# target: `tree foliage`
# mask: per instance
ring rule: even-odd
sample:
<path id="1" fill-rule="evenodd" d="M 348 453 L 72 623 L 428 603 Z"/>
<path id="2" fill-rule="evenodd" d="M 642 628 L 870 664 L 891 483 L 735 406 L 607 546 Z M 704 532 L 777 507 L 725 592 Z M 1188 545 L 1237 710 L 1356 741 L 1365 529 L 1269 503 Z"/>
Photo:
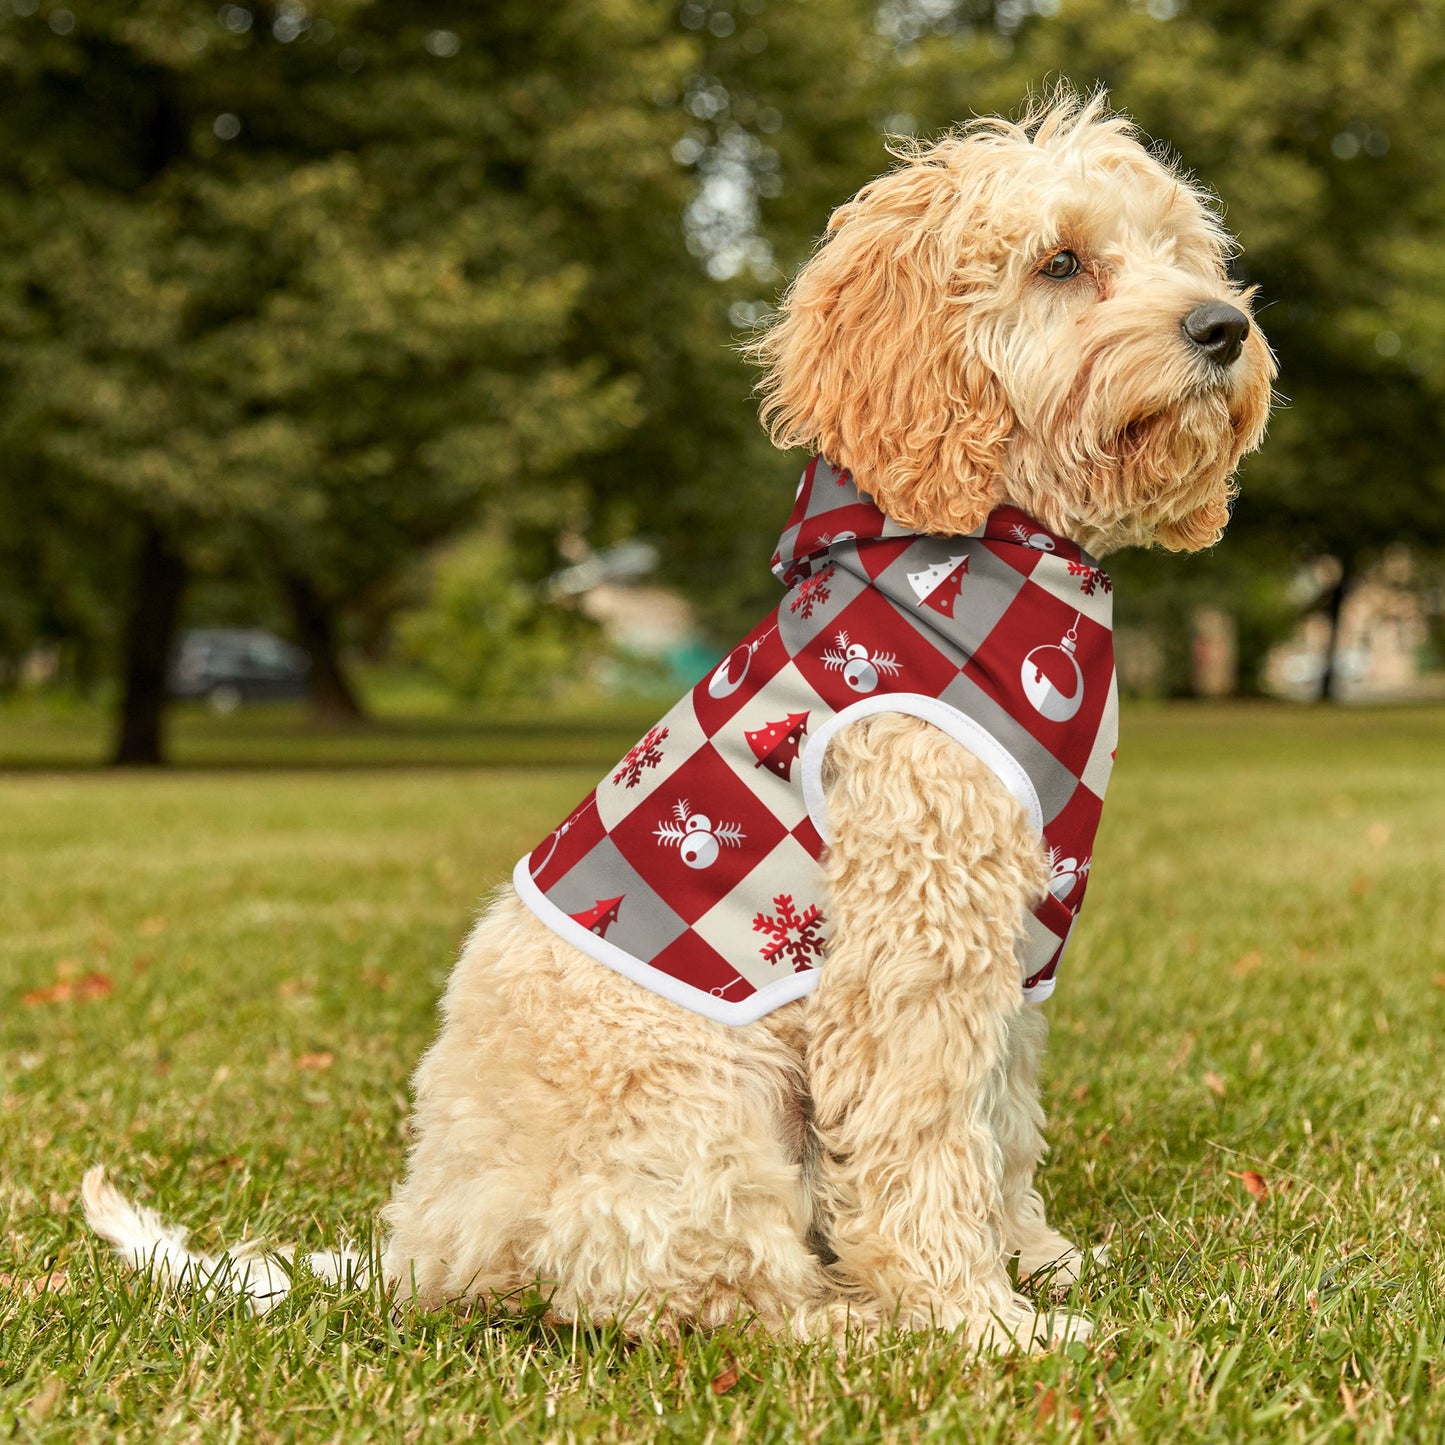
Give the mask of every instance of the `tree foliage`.
<path id="1" fill-rule="evenodd" d="M 77 673 L 119 672 L 115 648 L 147 582 L 135 567 L 159 538 L 191 573 L 270 573 L 328 636 L 337 617 L 387 614 L 419 552 L 478 524 L 507 536 L 523 582 L 545 574 L 564 526 L 601 544 L 640 530 L 664 541 L 664 569 L 724 631 L 772 588 L 763 563 L 783 515 L 788 470 L 762 439 L 735 342 L 766 309 L 840 201 L 887 165 L 883 131 L 933 131 L 975 112 L 1016 109 L 1023 94 L 1065 75 L 1083 89 L 1098 83 L 1226 199 L 1288 398 L 1263 454 L 1248 465 L 1234 531 L 1266 565 L 1329 552 L 1350 568 L 1394 537 L 1445 547 L 1440 399 L 1445 391 L 1445 307 L 1436 278 L 1445 204 L 1443 0 L 1150 0 L 554 0 L 500 0 L 446 17 L 412 0 L 203 5 L 192 0 L 95 0 L 82 8 L 12 0 L 0 7 L 0 654 L 15 656 L 34 638 L 72 639 Z M 1188 587 L 1234 586 L 1230 567 L 1169 561 Z"/>

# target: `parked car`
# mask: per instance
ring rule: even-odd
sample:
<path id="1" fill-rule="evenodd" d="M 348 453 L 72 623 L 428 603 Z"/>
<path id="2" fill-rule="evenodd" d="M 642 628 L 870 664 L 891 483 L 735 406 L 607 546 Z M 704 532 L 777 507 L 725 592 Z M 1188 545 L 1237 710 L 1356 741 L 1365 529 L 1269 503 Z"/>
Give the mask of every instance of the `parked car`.
<path id="1" fill-rule="evenodd" d="M 169 685 L 172 696 L 183 699 L 205 699 L 217 712 L 232 713 L 245 702 L 301 698 L 307 694 L 310 661 L 305 651 L 262 629 L 196 629 L 183 634 L 170 671 Z"/>

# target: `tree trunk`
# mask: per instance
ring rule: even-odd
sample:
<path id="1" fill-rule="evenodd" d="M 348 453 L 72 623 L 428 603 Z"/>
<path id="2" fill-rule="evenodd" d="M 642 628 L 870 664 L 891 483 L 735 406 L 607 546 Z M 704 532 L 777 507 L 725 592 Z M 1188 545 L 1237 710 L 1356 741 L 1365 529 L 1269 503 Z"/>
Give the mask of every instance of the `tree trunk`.
<path id="1" fill-rule="evenodd" d="M 287 571 L 282 579 L 299 643 L 309 655 L 311 663 L 309 686 L 313 712 L 318 721 L 330 727 L 365 722 L 366 714 L 343 669 L 337 649 L 333 610 L 305 576 Z"/>
<path id="2" fill-rule="evenodd" d="M 1328 597 L 1326 612 L 1329 628 L 1320 686 L 1319 701 L 1337 701 L 1339 684 L 1338 663 L 1338 651 L 1340 640 L 1340 623 L 1346 595 L 1354 580 L 1354 558 L 1342 557 L 1340 575 Z"/>
<path id="3" fill-rule="evenodd" d="M 147 523 L 136 562 L 131 609 L 125 630 L 123 693 L 117 738 L 111 761 L 116 765 L 155 766 L 163 764 L 162 729 L 168 694 L 168 668 L 187 571 L 186 564 L 157 526 Z"/>

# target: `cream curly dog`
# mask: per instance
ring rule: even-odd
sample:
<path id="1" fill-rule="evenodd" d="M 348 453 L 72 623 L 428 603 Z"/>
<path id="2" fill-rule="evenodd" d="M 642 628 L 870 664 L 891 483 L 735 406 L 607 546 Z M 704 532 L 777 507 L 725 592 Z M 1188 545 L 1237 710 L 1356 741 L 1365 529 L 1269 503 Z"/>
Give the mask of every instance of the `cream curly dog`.
<path id="1" fill-rule="evenodd" d="M 603 966 L 546 925 L 507 887 L 472 933 L 444 996 L 442 1032 L 417 1068 L 410 1168 L 388 1207 L 384 1271 L 393 1288 L 423 1304 L 513 1297 L 541 1283 L 558 1319 L 618 1317 L 631 1329 L 667 1332 L 750 1317 L 772 1332 L 832 1336 L 893 1326 L 960 1328 L 978 1346 L 1035 1346 L 1088 1333 L 1081 1318 L 1043 1314 L 1013 1290 L 1006 1265 L 1076 1274 L 1080 1253 L 1049 1225 L 1033 1178 L 1045 1146 L 1037 1080 L 1046 1020 L 1023 996 L 1016 946 L 1051 880 L 1040 832 L 994 766 L 922 717 L 881 710 L 836 731 L 821 774 L 832 835 L 821 866 L 832 939 L 814 991 L 740 1025 L 705 1017 Z M 1102 103 L 1059 95 L 1015 123 L 989 118 L 901 152 L 901 163 L 842 206 L 753 351 L 765 369 L 763 414 L 779 447 L 810 447 L 846 470 L 899 529 L 962 538 L 1005 504 L 1096 557 L 1128 544 L 1191 550 L 1213 545 L 1226 525 L 1235 466 L 1263 437 L 1274 361 L 1225 265 L 1231 245 L 1210 202 Z M 85 1192 L 92 1224 L 137 1262 L 158 1252 L 172 1277 L 205 1265 L 147 1211 L 132 1210 L 93 1170 Z M 250 1262 L 253 1297 L 285 1288 L 275 1270 Z"/>

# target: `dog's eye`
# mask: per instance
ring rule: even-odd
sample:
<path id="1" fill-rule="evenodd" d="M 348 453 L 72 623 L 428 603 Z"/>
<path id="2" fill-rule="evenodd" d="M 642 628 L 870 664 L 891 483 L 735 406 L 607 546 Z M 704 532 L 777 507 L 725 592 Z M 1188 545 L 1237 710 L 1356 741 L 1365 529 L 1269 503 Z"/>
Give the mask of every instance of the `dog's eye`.
<path id="1" fill-rule="evenodd" d="M 1077 256 L 1070 250 L 1060 250 L 1047 259 L 1040 268 L 1040 274 L 1052 280 L 1067 280 L 1078 274 L 1082 268 Z"/>

